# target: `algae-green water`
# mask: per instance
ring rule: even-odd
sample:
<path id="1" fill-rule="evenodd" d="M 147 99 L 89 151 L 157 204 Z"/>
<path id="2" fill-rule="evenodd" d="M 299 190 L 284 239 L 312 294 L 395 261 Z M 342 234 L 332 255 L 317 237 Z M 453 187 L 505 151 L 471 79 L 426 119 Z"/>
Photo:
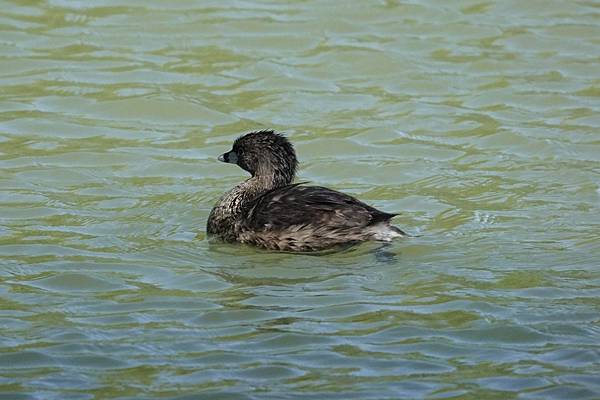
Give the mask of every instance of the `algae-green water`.
<path id="1" fill-rule="evenodd" d="M 600 4 L 596 1 L 266 1 L 51 0 L 45 1 L 3 1 L 0 5 L 0 399 L 40 399 L 596 399 L 600 398 Z M 206 241 L 205 222 L 211 207 L 221 194 L 247 176 L 241 169 L 215 160 L 243 132 L 268 128 L 282 131 L 295 143 L 300 163 L 298 179 L 342 190 L 385 211 L 402 213 L 393 222 L 413 236 L 382 248 L 374 243 L 317 255 L 279 253 Z"/>

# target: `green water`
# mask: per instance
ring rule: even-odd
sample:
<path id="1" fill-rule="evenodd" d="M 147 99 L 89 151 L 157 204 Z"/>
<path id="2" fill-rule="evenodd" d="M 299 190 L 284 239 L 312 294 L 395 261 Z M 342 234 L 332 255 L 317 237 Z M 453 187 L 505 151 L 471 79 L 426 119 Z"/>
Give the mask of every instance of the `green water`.
<path id="1" fill-rule="evenodd" d="M 198 1 L 118 0 L 0 2 L 0 399 L 449 399 L 600 399 L 600 4 L 595 1 Z M 239 133 L 268 127 L 283 131 L 295 142 L 301 164 L 298 178 L 342 190 L 389 212 L 403 212 L 394 222 L 415 236 L 379 250 L 373 243 L 322 256 L 269 253 L 249 247 L 207 243 L 204 231 L 209 210 L 220 195 L 245 176 L 241 169 L 215 161 Z"/>

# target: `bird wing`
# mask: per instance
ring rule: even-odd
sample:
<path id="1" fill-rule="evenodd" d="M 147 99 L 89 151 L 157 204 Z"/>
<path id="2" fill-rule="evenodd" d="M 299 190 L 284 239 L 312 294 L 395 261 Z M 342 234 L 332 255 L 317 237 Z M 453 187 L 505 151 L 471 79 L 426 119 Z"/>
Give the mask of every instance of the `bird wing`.
<path id="1" fill-rule="evenodd" d="M 362 227 L 379 222 L 388 220 L 396 214 L 391 214 L 380 211 L 358 200 L 351 196 L 328 188 L 316 186 L 305 186 L 301 183 L 275 189 L 264 194 L 253 200 L 247 209 L 246 218 L 246 228 L 256 230 L 282 230 L 292 226 L 329 226 L 333 228 L 352 227 Z"/>

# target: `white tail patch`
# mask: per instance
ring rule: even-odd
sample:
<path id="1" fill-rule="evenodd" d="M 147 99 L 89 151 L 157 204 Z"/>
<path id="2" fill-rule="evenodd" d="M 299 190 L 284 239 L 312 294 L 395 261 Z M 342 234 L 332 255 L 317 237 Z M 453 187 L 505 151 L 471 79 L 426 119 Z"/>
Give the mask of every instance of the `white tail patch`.
<path id="1" fill-rule="evenodd" d="M 388 242 L 393 240 L 394 238 L 403 237 L 405 236 L 397 230 L 393 228 L 386 222 L 381 222 L 370 227 L 370 232 L 375 240 L 385 241 Z"/>

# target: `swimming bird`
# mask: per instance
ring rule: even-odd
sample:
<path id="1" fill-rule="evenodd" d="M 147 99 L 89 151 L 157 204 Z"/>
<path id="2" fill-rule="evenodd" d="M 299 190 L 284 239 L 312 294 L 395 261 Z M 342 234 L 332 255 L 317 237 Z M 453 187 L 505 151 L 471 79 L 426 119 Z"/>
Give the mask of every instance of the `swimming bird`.
<path id="1" fill-rule="evenodd" d="M 407 235 L 389 222 L 396 214 L 383 212 L 344 193 L 320 186 L 310 186 L 303 183 L 293 183 L 298 163 L 293 145 L 283 135 L 270 130 L 261 130 L 245 134 L 236 139 L 231 150 L 219 156 L 218 161 L 235 164 L 250 173 L 251 177 L 237 185 L 219 199 L 210 213 L 207 223 L 207 233 L 228 242 L 241 242 L 272 250 L 295 251 L 314 251 L 369 240 L 390 241 L 394 238 Z"/>

